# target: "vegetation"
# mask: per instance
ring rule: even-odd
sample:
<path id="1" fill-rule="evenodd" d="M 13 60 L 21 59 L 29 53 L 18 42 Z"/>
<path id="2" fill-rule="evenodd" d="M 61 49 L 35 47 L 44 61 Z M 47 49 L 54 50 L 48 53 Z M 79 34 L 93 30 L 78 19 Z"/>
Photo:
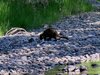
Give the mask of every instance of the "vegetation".
<path id="1" fill-rule="evenodd" d="M 89 63 L 84 63 L 80 65 L 85 65 L 87 67 L 88 71 L 88 73 L 89 75 L 100 74 L 100 66 L 96 68 L 92 68 L 91 65 L 93 63 L 100 65 L 100 62 L 87 62 Z M 56 66 L 55 68 L 50 70 L 45 73 L 45 75 L 56 75 L 57 73 L 61 73 L 63 71 L 59 70 L 65 66 L 65 65 L 62 66 L 61 64 L 60 66 Z M 67 75 L 66 73 L 65 75 Z"/>
<path id="2" fill-rule="evenodd" d="M 86 12 L 92 10 L 92 6 L 89 4 L 84 1 L 86 0 L 0 0 L 0 35 L 4 34 L 9 28 L 14 27 L 22 27 L 28 29 L 37 28 L 43 26 L 43 24 L 48 24 L 52 23 L 56 21 L 62 17 L 68 15 L 70 15 L 82 12 Z"/>

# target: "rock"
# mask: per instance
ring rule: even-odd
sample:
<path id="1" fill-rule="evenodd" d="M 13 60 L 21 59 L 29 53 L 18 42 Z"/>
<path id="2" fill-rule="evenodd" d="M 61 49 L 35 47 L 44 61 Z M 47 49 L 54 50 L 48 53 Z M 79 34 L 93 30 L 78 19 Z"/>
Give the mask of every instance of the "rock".
<path id="1" fill-rule="evenodd" d="M 87 60 L 86 62 L 89 62 L 91 60 L 89 55 L 87 53 L 85 56 Z"/>
<path id="2" fill-rule="evenodd" d="M 63 73 L 67 72 L 67 66 L 65 66 L 62 70 Z"/>
<path id="3" fill-rule="evenodd" d="M 91 65 L 92 68 L 96 68 L 100 66 L 99 65 L 94 63 L 92 64 Z"/>
<path id="4" fill-rule="evenodd" d="M 27 61 L 27 56 L 23 56 L 20 58 L 24 61 Z"/>
<path id="5" fill-rule="evenodd" d="M 30 43 L 32 43 L 34 40 L 35 39 L 31 38 L 27 41 Z"/>
<path id="6" fill-rule="evenodd" d="M 75 62 L 71 61 L 70 61 L 66 64 L 69 65 L 75 65 Z"/>
<path id="7" fill-rule="evenodd" d="M 77 66 L 77 64 L 81 64 L 81 61 L 79 60 L 77 60 L 74 62 Z"/>
<path id="8" fill-rule="evenodd" d="M 76 68 L 75 73 L 76 74 L 80 74 L 80 72 L 79 68 Z"/>
<path id="9" fill-rule="evenodd" d="M 79 68 L 81 73 L 85 71 L 87 71 L 87 70 L 86 66 L 81 65 L 80 68 Z"/>
<path id="10" fill-rule="evenodd" d="M 67 72 L 72 72 L 76 70 L 77 68 L 77 67 L 72 65 L 68 65 L 67 68 Z"/>
<path id="11" fill-rule="evenodd" d="M 31 75 L 29 73 L 25 73 L 22 75 Z"/>
<path id="12" fill-rule="evenodd" d="M 64 62 L 63 61 L 59 61 L 58 64 L 60 65 L 64 65 Z"/>
<path id="13" fill-rule="evenodd" d="M 91 60 L 91 61 L 95 62 L 97 58 L 97 55 L 96 54 L 92 54 L 91 56 L 90 54 Z"/>
<path id="14" fill-rule="evenodd" d="M 85 56 L 80 56 L 81 63 L 82 62 L 86 62 L 86 60 L 87 60 Z"/>
<path id="15" fill-rule="evenodd" d="M 90 74 L 82 73 L 84 74 L 80 74 L 83 75 L 88 75 Z"/>
<path id="16" fill-rule="evenodd" d="M 62 73 L 58 73 L 55 75 L 65 75 Z"/>

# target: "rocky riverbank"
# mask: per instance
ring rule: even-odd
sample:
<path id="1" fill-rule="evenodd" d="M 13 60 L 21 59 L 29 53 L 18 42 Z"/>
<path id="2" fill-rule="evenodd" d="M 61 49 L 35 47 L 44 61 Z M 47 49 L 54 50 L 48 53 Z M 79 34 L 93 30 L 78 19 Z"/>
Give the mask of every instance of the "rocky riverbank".
<path id="1" fill-rule="evenodd" d="M 98 61 L 100 61 L 100 12 L 92 12 L 88 13 L 85 13 L 74 16 L 72 16 L 66 17 L 61 20 L 60 21 L 51 26 L 57 29 L 57 30 L 63 34 L 63 35 L 68 36 L 69 40 L 62 39 L 57 41 L 51 40 L 52 41 L 47 41 L 39 40 L 39 34 L 44 30 L 43 28 L 36 30 L 33 31 L 35 32 L 30 32 L 22 34 L 12 35 L 7 35 L 0 38 L 0 74 L 7 75 L 11 74 L 12 75 L 34 75 L 44 75 L 44 72 L 54 67 L 55 65 L 60 64 L 66 64 L 70 61 L 77 62 Z"/>

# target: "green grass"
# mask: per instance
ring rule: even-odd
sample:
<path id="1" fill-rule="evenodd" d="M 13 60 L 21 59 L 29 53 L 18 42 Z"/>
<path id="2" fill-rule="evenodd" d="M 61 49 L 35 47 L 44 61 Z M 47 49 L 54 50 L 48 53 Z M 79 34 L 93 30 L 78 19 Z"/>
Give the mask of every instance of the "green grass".
<path id="1" fill-rule="evenodd" d="M 65 66 L 66 65 L 58 65 L 60 66 L 56 66 L 54 69 L 48 70 L 50 71 L 45 72 L 45 75 L 56 75 L 57 73 L 61 73 L 61 70 L 59 70 Z"/>
<path id="2" fill-rule="evenodd" d="M 79 65 L 85 65 L 86 66 L 88 70 L 88 74 L 91 75 L 96 74 L 100 74 L 100 67 L 94 68 L 91 67 L 91 65 L 92 63 L 96 63 L 96 64 L 100 65 L 100 62 L 89 62 L 87 63 L 83 63 Z M 45 75 L 56 75 L 57 73 L 61 73 L 63 71 L 59 70 L 65 66 L 64 64 L 63 66 L 59 65 L 61 66 L 56 66 L 56 67 L 46 72 Z M 67 75 L 66 73 L 65 75 Z"/>
<path id="3" fill-rule="evenodd" d="M 91 65 L 92 63 L 96 63 L 96 64 L 100 65 L 100 62 L 90 62 L 88 63 L 84 63 L 85 67 L 86 65 L 88 69 L 88 74 L 92 75 L 93 74 L 100 74 L 100 67 L 94 68 L 91 67 Z"/>
<path id="4" fill-rule="evenodd" d="M 43 5 L 36 3 L 35 4 L 24 2 L 28 0 L 0 0 L 0 35 L 4 34 L 6 31 L 12 27 L 22 27 L 27 29 L 38 28 L 44 25 L 45 24 L 50 24 L 60 19 L 61 17 L 74 14 L 78 13 L 83 12 L 91 11 L 92 10 L 92 6 L 89 4 L 84 1 L 86 0 L 49 0 L 49 4 L 44 7 Z"/>

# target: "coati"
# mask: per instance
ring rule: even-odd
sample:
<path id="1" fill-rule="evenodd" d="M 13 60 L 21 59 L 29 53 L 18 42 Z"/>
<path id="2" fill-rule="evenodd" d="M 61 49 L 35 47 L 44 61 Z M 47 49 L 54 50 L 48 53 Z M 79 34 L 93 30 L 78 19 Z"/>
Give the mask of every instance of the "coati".
<path id="1" fill-rule="evenodd" d="M 16 27 L 12 28 L 8 31 L 7 31 L 5 35 L 11 35 L 18 34 L 22 34 L 28 31 L 26 31 L 26 30 L 22 28 L 21 28 Z"/>
<path id="2" fill-rule="evenodd" d="M 40 40 L 44 39 L 45 40 L 51 40 L 53 38 L 56 40 L 60 40 L 60 38 L 63 38 L 68 39 L 68 37 L 65 37 L 57 33 L 59 32 L 55 31 L 57 30 L 53 28 L 49 28 L 45 30 L 44 31 L 44 32 L 40 34 Z"/>

